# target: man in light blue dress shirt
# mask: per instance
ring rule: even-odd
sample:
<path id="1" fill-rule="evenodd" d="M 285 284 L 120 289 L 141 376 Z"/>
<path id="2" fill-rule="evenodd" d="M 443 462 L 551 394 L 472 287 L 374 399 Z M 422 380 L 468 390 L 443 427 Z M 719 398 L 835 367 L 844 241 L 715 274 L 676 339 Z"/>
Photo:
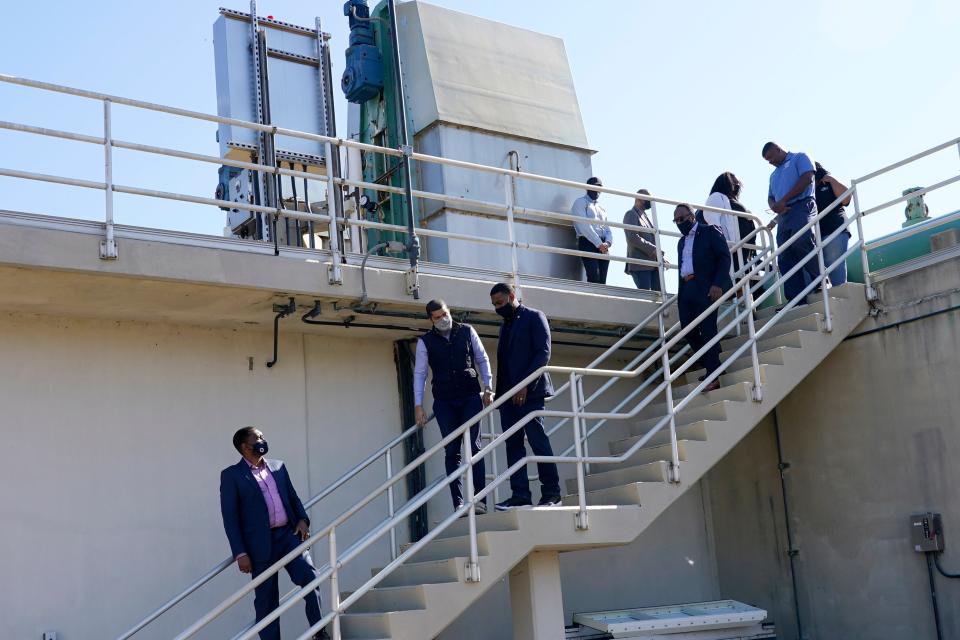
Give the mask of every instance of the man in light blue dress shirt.
<path id="1" fill-rule="evenodd" d="M 765 160 L 775 167 L 770 177 L 768 203 L 771 209 L 778 216 L 769 224 L 770 228 L 777 225 L 777 244 L 782 245 L 817 215 L 817 207 L 814 195 L 814 164 L 808 154 L 787 152 L 774 142 L 767 142 L 761 152 Z M 788 299 L 795 299 L 809 282 L 820 275 L 819 263 L 814 253 L 815 245 L 814 233 L 812 228 L 799 235 L 778 258 L 779 271 L 784 274 L 801 262 L 803 266 L 792 276 L 787 279 L 784 285 L 784 293 Z"/>

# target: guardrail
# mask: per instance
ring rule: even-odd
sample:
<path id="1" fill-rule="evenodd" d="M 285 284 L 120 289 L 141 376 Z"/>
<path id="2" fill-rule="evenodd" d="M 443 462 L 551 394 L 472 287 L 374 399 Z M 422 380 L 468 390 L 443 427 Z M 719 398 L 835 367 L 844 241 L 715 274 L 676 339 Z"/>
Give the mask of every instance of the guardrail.
<path id="1" fill-rule="evenodd" d="M 294 596 L 269 615 L 236 636 L 241 640 L 248 639 L 290 608 L 302 594 L 307 593 L 329 578 L 332 611 L 300 637 L 304 640 L 330 623 L 336 640 L 340 638 L 339 618 L 354 603 L 462 515 L 469 517 L 470 557 L 467 569 L 467 580 L 479 580 L 475 505 L 523 465 L 536 461 L 576 465 L 578 508 L 576 527 L 589 528 L 584 482 L 585 464 L 616 464 L 627 460 L 663 428 L 669 428 L 672 457 L 670 481 L 680 481 L 675 424 L 676 414 L 749 349 L 753 374 L 753 401 L 762 400 L 762 381 L 756 343 L 813 290 L 820 287 L 824 308 L 824 331 L 832 330 L 827 274 L 857 251 L 864 255 L 862 220 L 865 214 L 857 205 L 853 215 L 825 239 L 819 234 L 819 221 L 849 196 L 857 197 L 856 181 L 843 195 L 745 273 L 724 294 L 690 324 L 668 338 L 662 327 L 665 305 L 657 308 L 662 344 L 636 366 L 622 370 L 547 366 L 540 368 L 406 466 L 400 472 L 318 532 L 265 573 L 242 588 L 179 635 L 176 640 L 188 639 L 303 550 L 326 537 L 331 559 L 313 582 L 295 591 Z M 456 438 L 463 438 L 465 451 L 469 451 L 469 427 L 479 422 L 544 372 L 569 375 L 570 411 L 543 410 L 528 415 L 480 449 L 434 487 L 413 497 L 392 520 L 372 529 L 341 553 L 335 533 L 350 517 Z M 421 540 L 416 542 L 345 599 L 340 600 L 338 573 L 348 563 L 404 519 L 406 513 L 414 511 L 462 474 L 466 476 L 466 502 Z M 474 491 L 471 468 L 474 463 L 491 454 L 511 435 L 537 416 L 562 418 L 573 422 L 574 456 L 528 456 L 512 465 L 479 492 Z M 647 433 L 620 456 L 589 456 L 583 449 L 588 436 L 580 426 L 583 420 L 624 420 L 632 417 L 664 393 L 666 413 Z M 659 360 L 663 366 L 647 380 L 663 380 L 638 404 L 627 412 L 589 412 L 582 391 L 582 379 L 588 375 L 613 379 L 634 378 Z M 744 321 L 748 324 L 748 338 L 731 356 L 676 403 L 672 399 L 672 384 L 705 353 Z M 744 291 L 744 307 L 708 342 L 676 369 L 671 370 L 671 351 L 690 330 L 732 298 L 736 291 Z M 761 303 L 776 292 L 777 287 L 815 258 L 821 273 L 758 330 L 753 323 L 753 314 Z M 772 270 L 775 259 L 811 230 L 814 236 L 814 250 L 785 273 L 780 273 L 761 294 L 753 296 L 762 285 L 756 277 Z M 830 264 L 824 263 L 823 248 L 854 225 L 858 227 L 858 239 Z"/>
<path id="2" fill-rule="evenodd" d="M 0 168 L 1 176 L 105 191 L 104 218 L 105 231 L 100 256 L 104 259 L 118 259 L 114 229 L 113 194 L 119 193 L 226 208 L 242 209 L 278 218 L 282 217 L 327 225 L 330 257 L 329 270 L 331 283 L 341 283 L 341 232 L 346 229 L 373 229 L 408 234 L 408 227 L 355 218 L 347 219 L 284 208 L 234 202 L 215 198 L 116 184 L 113 179 L 113 149 L 122 149 L 218 165 L 225 165 L 269 174 L 325 183 L 329 197 L 342 198 L 342 187 L 350 187 L 385 193 L 404 194 L 404 189 L 376 183 L 342 178 L 332 174 L 320 175 L 274 165 L 241 161 L 117 139 L 112 134 L 112 105 L 116 104 L 188 118 L 251 129 L 271 137 L 286 136 L 318 142 L 324 146 L 326 167 L 334 167 L 333 156 L 341 149 L 353 149 L 395 157 L 404 157 L 403 151 L 329 136 L 308 133 L 101 93 L 0 74 L 1 82 L 98 101 L 103 105 L 103 136 L 95 136 L 0 120 L 0 129 L 99 145 L 104 148 L 104 178 L 102 182 L 24 171 L 6 167 Z M 416 227 L 413 234 L 504 247 L 511 251 L 511 275 L 515 285 L 520 285 L 518 250 L 589 258 L 655 267 L 661 272 L 661 292 L 663 269 L 675 269 L 677 265 L 610 254 L 601 254 L 516 240 L 516 215 L 549 220 L 556 224 L 571 225 L 585 219 L 570 214 L 525 207 L 515 202 L 515 181 L 522 180 L 599 192 L 636 199 L 638 193 L 568 180 L 413 152 L 411 160 L 499 175 L 505 177 L 505 198 L 503 202 L 492 202 L 421 190 L 412 190 L 416 199 L 439 201 L 462 208 L 501 213 L 505 218 L 505 237 L 497 238 Z M 744 245 L 745 249 L 766 250 L 773 245 L 772 236 L 756 215 L 698 204 L 696 208 L 749 219 L 765 232 L 759 234 L 761 245 Z M 654 234 L 659 248 L 661 235 L 680 237 L 677 232 L 661 228 L 654 211 L 651 228 L 611 220 L 605 222 L 608 227 Z M 680 200 L 645 194 L 642 199 L 669 205 L 685 204 Z M 338 212 L 338 207 L 328 207 L 328 211 Z"/>

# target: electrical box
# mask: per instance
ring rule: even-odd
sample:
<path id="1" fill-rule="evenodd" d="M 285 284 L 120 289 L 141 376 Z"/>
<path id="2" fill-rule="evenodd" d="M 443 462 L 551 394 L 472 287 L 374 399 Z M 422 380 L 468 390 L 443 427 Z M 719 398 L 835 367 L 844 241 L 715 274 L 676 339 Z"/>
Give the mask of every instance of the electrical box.
<path id="1" fill-rule="evenodd" d="M 944 551 L 944 544 L 941 513 L 927 512 L 911 516 L 911 541 L 917 553 L 940 552 Z"/>

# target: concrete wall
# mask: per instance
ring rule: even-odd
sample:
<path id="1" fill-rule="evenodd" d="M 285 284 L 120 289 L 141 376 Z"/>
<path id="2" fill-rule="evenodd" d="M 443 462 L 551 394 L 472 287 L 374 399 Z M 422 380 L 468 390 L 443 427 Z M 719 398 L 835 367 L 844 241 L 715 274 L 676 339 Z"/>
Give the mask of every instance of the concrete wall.
<path id="1" fill-rule="evenodd" d="M 4 555 L 6 572 L 18 582 L 0 604 L 0 638 L 31 638 L 53 629 L 65 640 L 116 636 L 229 554 L 220 519 L 217 492 L 219 470 L 239 459 L 229 440 L 236 427 L 250 423 L 263 428 L 271 444 L 271 456 L 286 460 L 302 498 L 313 495 L 399 431 L 399 403 L 392 340 L 329 335 L 281 334 L 279 364 L 271 370 L 263 366 L 272 344 L 270 332 L 197 327 L 180 324 L 0 314 L 0 375 L 9 458 L 6 469 L 17 489 L 0 522 L 0 547 L 14 552 Z M 586 609 L 704 599 L 718 594 L 703 492 L 690 491 L 642 538 L 628 547 L 565 554 L 563 562 L 567 616 Z M 169 638 L 248 580 L 230 569 L 142 634 L 144 638 Z M 510 622 L 506 584 L 485 596 L 444 637 L 489 638 L 490 627 L 474 624 L 494 602 L 499 612 L 498 637 L 509 638 Z M 383 480 L 383 466 L 379 463 L 311 511 L 316 531 Z M 389 559 L 386 542 L 377 545 L 342 572 L 341 589 L 352 590 Z M 385 516 L 385 500 L 377 500 L 338 532 L 341 544 L 351 542 Z M 253 616 L 250 597 L 208 629 L 202 638 L 225 638 Z M 582 365 L 597 356 L 596 348 L 559 347 L 553 362 Z M 429 503 L 431 523 L 450 513 L 446 491 Z M 592 440 L 593 450 L 605 450 L 606 438 L 623 436 L 622 426 L 615 425 Z M 303 629 L 300 607 L 284 618 L 285 634 Z M 442 474 L 442 456 L 428 464 L 428 480 Z M 566 432 L 555 437 L 558 451 L 572 440 Z M 326 561 L 326 546 L 314 550 L 317 565 Z M 438 440 L 438 429 L 426 430 L 427 446 Z M 596 406 L 608 409 L 623 391 Z M 484 340 L 489 353 L 495 354 L 495 341 Z M 573 469 L 563 468 L 562 478 L 572 477 Z"/>
<path id="2" fill-rule="evenodd" d="M 956 572 L 960 567 L 956 544 L 960 523 L 960 465 L 960 398 L 957 394 L 960 333 L 960 260 L 924 268 L 881 284 L 882 314 L 867 321 L 846 341 L 777 408 L 783 456 L 790 466 L 785 473 L 786 495 L 795 547 L 800 621 L 804 638 L 869 638 L 877 640 L 936 637 L 925 559 L 911 548 L 909 515 L 929 510 L 942 512 L 948 548 L 942 562 Z M 725 596 L 755 598 L 757 604 L 771 609 L 784 638 L 797 638 L 792 600 L 775 436 L 769 418 L 710 473 L 720 586 Z M 960 581 L 936 577 L 944 638 L 960 637 Z"/>
<path id="3" fill-rule="evenodd" d="M 280 363 L 271 371 L 262 365 L 271 341 L 270 333 L 207 329 L 171 325 L 4 315 L 0 319 L 0 378 L 2 385 L 6 485 L 0 544 L 8 587 L 0 604 L 0 638 L 39 638 L 43 630 L 57 630 L 65 640 L 114 637 L 230 553 L 219 520 L 218 471 L 240 458 L 229 441 L 234 430 L 245 423 L 261 426 L 271 443 L 271 456 L 286 460 L 299 493 L 305 499 L 398 431 L 398 402 L 391 342 L 290 334 L 282 337 Z M 220 578 L 165 617 L 143 638 L 169 638 L 248 579 L 230 568 Z M 383 479 L 380 467 L 358 480 L 352 497 L 326 500 L 311 514 L 317 524 L 326 522 Z M 246 600 L 202 638 L 225 638 L 252 617 L 252 600 Z M 343 589 L 354 588 L 372 565 L 385 565 L 388 549 L 381 543 L 359 564 L 345 572 Z M 372 505 L 342 535 L 349 539 L 357 526 L 370 527 L 383 516 L 384 504 Z M 304 626 L 299 611 L 284 624 L 290 633 Z"/>

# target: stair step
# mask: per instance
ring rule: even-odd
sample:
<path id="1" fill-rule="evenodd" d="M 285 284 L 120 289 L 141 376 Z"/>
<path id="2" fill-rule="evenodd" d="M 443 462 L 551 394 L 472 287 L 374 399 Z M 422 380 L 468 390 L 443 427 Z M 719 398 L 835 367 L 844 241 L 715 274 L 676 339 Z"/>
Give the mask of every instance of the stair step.
<path id="1" fill-rule="evenodd" d="M 758 352 L 758 361 L 761 365 L 765 364 L 783 366 L 786 362 L 787 352 L 796 348 L 782 346 Z M 752 368 L 752 357 L 747 349 L 743 354 L 734 361 L 729 364 L 725 370 L 723 375 L 729 374 Z M 706 370 L 702 368 L 688 370 L 685 375 L 686 384 L 692 384 L 698 382 L 697 378 L 702 375 L 705 375 Z M 729 353 L 726 361 L 721 355 L 721 361 L 725 363 L 729 360 Z M 674 388 L 682 388 L 682 385 Z"/>
<path id="2" fill-rule="evenodd" d="M 778 347 L 803 348 L 802 340 L 804 335 L 810 335 L 811 332 L 800 330 L 796 330 L 789 333 L 773 336 L 772 337 L 765 335 L 757 344 L 758 351 L 766 351 Z M 730 357 L 737 347 L 732 347 L 722 341 L 721 346 L 723 350 L 720 357 L 723 362 Z"/>
<path id="3" fill-rule="evenodd" d="M 476 532 L 495 531 L 514 531 L 519 529 L 518 517 L 516 511 L 498 512 L 493 509 L 492 495 L 488 501 L 490 511 L 486 514 L 476 516 Z M 467 535 L 469 531 L 469 519 L 465 516 L 457 520 L 438 535 L 437 539 L 442 539 Z"/>
<path id="4" fill-rule="evenodd" d="M 663 482 L 635 482 L 633 483 L 592 491 L 586 492 L 586 501 L 588 506 L 599 505 L 607 505 L 624 506 L 629 505 L 642 506 L 642 495 L 652 487 L 663 487 Z M 562 503 L 566 506 L 578 506 L 578 497 L 575 492 L 563 498 Z"/>
<path id="5" fill-rule="evenodd" d="M 669 442 L 661 444 L 647 445 L 638 450 L 627 460 L 621 463 L 597 465 L 592 465 L 592 471 L 599 473 L 627 468 L 659 461 L 672 462 L 672 448 Z M 677 444 L 679 460 L 682 461 L 686 460 L 686 449 L 688 445 L 696 441 L 692 440 L 680 439 L 679 434 Z M 640 438 L 630 439 L 635 442 Z M 622 450 L 626 451 L 629 447 Z"/>
<path id="6" fill-rule="evenodd" d="M 750 401 L 750 397 L 752 382 L 752 374 L 750 380 L 724 386 L 717 390 L 704 394 L 698 394 L 681 410 L 680 415 L 685 411 L 709 405 L 726 400 L 740 402 Z M 649 405 L 639 412 L 638 417 L 644 422 L 651 420 L 654 425 L 667 414 L 666 403 L 659 403 L 653 405 Z M 674 403 L 678 402 L 685 395 L 678 389 L 674 389 Z M 764 374 L 763 364 L 760 373 Z"/>
<path id="7" fill-rule="evenodd" d="M 433 560 L 441 560 L 459 556 L 468 556 L 470 552 L 470 535 L 462 535 L 443 538 L 439 537 L 432 540 L 412 556 L 411 561 L 418 562 Z M 487 536 L 483 533 L 478 533 L 477 538 L 478 551 L 479 555 L 489 555 Z"/>
<path id="8" fill-rule="evenodd" d="M 815 298 L 812 296 L 808 296 L 808 300 L 816 300 L 806 305 L 799 305 L 787 312 L 782 316 L 781 321 L 789 321 L 814 313 L 824 314 L 824 307 L 822 298 L 818 294 Z M 757 313 L 755 324 L 758 328 L 770 320 L 784 305 L 762 308 Z M 831 306 L 835 304 L 845 304 L 845 298 L 834 297 L 831 293 L 830 298 Z"/>
<path id="9" fill-rule="evenodd" d="M 404 563 L 399 566 L 379 583 L 378 587 L 405 586 L 413 586 L 425 584 L 436 584 L 458 582 L 460 578 L 460 567 L 463 563 L 463 559 L 454 557 L 440 560 Z M 377 575 L 383 568 L 371 568 L 371 577 Z"/>
<path id="10" fill-rule="evenodd" d="M 780 322 L 770 328 L 761 338 L 761 340 L 790 333 L 799 330 L 818 332 L 822 331 L 823 314 L 818 313 L 814 313 L 790 321 Z M 743 335 L 729 338 L 722 340 L 722 350 L 731 351 L 737 348 L 749 340 L 749 336 Z"/>
<path id="11" fill-rule="evenodd" d="M 367 592 L 348 608 L 351 613 L 379 613 L 396 611 L 417 610 L 425 609 L 426 605 L 425 589 L 423 585 L 408 585 L 410 586 L 377 587 Z"/>
<path id="12" fill-rule="evenodd" d="M 661 460 L 649 463 L 632 465 L 625 468 L 592 473 L 585 477 L 584 486 L 587 491 L 594 491 L 637 482 L 666 482 L 668 478 L 668 463 Z M 567 494 L 575 494 L 577 490 L 577 478 L 566 479 Z M 601 469 L 606 465 L 597 465 L 597 469 Z"/>
<path id="13" fill-rule="evenodd" d="M 729 401 L 715 401 L 711 403 L 685 407 L 676 415 L 675 422 L 677 426 L 692 424 L 701 420 L 714 420 L 721 421 L 726 420 L 728 404 Z M 628 439 L 633 439 L 634 436 L 643 436 L 661 420 L 664 414 L 638 421 L 631 423 L 629 431 L 631 435 Z"/>
<path id="14" fill-rule="evenodd" d="M 374 640 L 391 637 L 391 621 L 408 621 L 411 617 L 422 615 L 416 611 L 398 611 L 394 612 L 346 613 L 340 617 L 341 633 L 344 640 Z"/>
<path id="15" fill-rule="evenodd" d="M 729 373 L 723 373 L 719 378 L 721 385 L 719 389 L 704 394 L 700 394 L 716 400 L 723 399 L 736 399 L 740 397 L 742 390 L 739 385 L 748 384 L 748 399 L 749 397 L 749 386 L 753 381 L 753 372 L 751 368 Z M 690 394 L 701 382 L 694 382 L 674 388 L 674 403 Z M 761 364 L 759 372 L 762 383 L 765 379 L 770 367 L 779 365 Z"/>

